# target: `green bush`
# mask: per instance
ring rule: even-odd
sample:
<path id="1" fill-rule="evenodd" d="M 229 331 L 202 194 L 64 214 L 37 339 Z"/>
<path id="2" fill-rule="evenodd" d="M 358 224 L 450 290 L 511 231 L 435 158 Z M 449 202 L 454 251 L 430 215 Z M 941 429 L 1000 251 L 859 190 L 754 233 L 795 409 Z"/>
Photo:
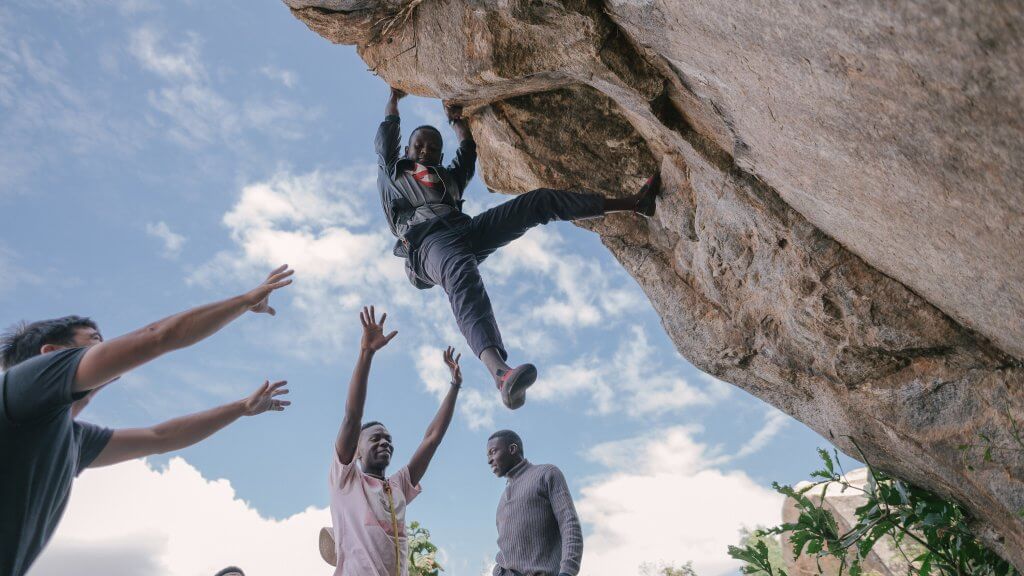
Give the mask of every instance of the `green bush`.
<path id="1" fill-rule="evenodd" d="M 837 454 L 835 460 L 826 450 L 818 449 L 824 467 L 810 474 L 816 481 L 800 490 L 774 483 L 775 491 L 794 500 L 799 514 L 797 521 L 754 532 L 754 536 L 775 536 L 785 532 L 793 546 L 794 557 L 804 554 L 820 558 L 831 556 L 840 561 L 840 574 L 847 571 L 850 576 L 859 576 L 862 572 L 861 563 L 880 539 L 889 537 L 918 576 L 938 575 L 949 576 L 1017 576 L 1017 572 L 1009 563 L 980 544 L 968 528 L 968 518 L 961 506 L 868 466 L 868 481 L 864 489 L 846 482 Z M 837 483 L 841 490 L 862 491 L 867 501 L 855 511 L 855 522 L 851 529 L 841 533 L 833 514 L 823 507 L 825 492 L 812 500 L 806 493 L 825 483 Z M 742 569 L 745 574 L 764 574 L 770 576 L 788 576 L 779 564 L 771 560 L 769 546 L 762 539 L 728 547 L 729 555 L 746 563 Z"/>

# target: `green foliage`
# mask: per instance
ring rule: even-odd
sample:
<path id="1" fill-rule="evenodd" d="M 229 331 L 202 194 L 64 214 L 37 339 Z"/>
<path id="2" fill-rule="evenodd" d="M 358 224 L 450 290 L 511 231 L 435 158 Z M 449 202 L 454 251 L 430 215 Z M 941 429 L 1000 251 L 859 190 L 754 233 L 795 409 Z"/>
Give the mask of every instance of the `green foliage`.
<path id="1" fill-rule="evenodd" d="M 739 547 L 730 547 L 730 549 L 744 550 L 749 547 L 757 552 L 755 561 L 746 563 L 744 573 L 754 576 L 770 576 L 774 574 L 785 575 L 786 573 L 781 569 L 784 564 L 781 543 L 779 537 L 775 535 L 767 534 L 763 527 L 758 527 L 754 532 L 745 528 L 741 530 L 741 535 Z M 757 567 L 768 565 L 767 569 Z"/>
<path id="2" fill-rule="evenodd" d="M 810 475 L 817 481 L 799 489 L 773 484 L 776 491 L 794 500 L 799 515 L 797 521 L 754 532 L 756 538 L 787 533 L 795 557 L 804 554 L 820 559 L 831 556 L 840 562 L 840 575 L 845 571 L 854 576 L 862 575 L 862 562 L 881 539 L 889 537 L 918 576 L 940 575 L 1013 576 L 1018 574 L 1010 564 L 980 544 L 968 528 L 968 520 L 960 505 L 885 474 L 868 466 L 868 482 L 863 488 L 848 483 L 838 464 L 838 456 L 819 449 L 823 467 Z M 843 491 L 852 490 L 862 492 L 867 501 L 855 511 L 855 522 L 849 531 L 841 532 L 833 514 L 823 507 L 826 491 L 822 488 L 820 496 L 807 496 L 814 489 L 830 483 Z M 729 547 L 729 555 L 745 562 L 743 573 L 773 576 L 786 576 L 785 571 L 771 561 L 769 548 L 765 540 L 756 540 Z"/>
<path id="3" fill-rule="evenodd" d="M 414 521 L 407 528 L 409 556 L 409 576 L 438 576 L 440 572 L 445 570 L 437 562 L 435 557 L 438 549 L 430 540 L 430 532 L 419 524 L 419 522 Z"/>
<path id="4" fill-rule="evenodd" d="M 642 576 L 698 576 L 692 566 L 692 561 L 678 567 L 662 563 L 656 565 L 646 562 L 640 565 L 640 572 Z"/>

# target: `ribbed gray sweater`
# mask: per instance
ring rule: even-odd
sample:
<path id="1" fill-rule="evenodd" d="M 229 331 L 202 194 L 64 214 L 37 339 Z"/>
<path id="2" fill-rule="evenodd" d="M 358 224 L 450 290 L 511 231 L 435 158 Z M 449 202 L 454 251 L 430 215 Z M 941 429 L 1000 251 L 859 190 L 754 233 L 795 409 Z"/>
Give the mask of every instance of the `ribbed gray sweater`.
<path id="1" fill-rule="evenodd" d="M 524 460 L 511 469 L 507 475 L 507 486 L 500 500 L 497 510 L 498 552 L 493 576 L 511 576 L 515 574 L 554 576 L 563 573 L 575 576 L 579 571 L 583 548 L 582 532 L 574 504 L 563 474 L 556 466 L 547 464 L 534 465 Z"/>

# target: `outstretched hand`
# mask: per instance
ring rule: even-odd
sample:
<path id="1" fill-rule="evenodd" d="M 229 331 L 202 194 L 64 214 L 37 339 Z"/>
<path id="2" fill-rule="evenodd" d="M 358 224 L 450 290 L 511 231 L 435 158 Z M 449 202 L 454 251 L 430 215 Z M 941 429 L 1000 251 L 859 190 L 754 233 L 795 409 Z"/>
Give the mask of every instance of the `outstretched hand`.
<path id="1" fill-rule="evenodd" d="M 450 346 L 444 351 L 444 361 L 450 371 L 452 378 L 451 384 L 456 387 L 460 387 L 462 383 L 461 367 L 458 365 L 461 358 L 461 353 L 455 356 L 455 349 Z"/>
<path id="2" fill-rule="evenodd" d="M 256 313 L 266 313 L 272 316 L 276 315 L 276 310 L 269 305 L 269 297 L 272 292 L 276 290 L 292 283 L 292 279 L 288 278 L 294 274 L 294 270 L 290 269 L 286 263 L 271 272 L 265 281 L 245 295 L 246 302 L 249 304 L 249 310 Z"/>
<path id="3" fill-rule="evenodd" d="M 244 411 L 245 415 L 250 416 L 256 415 L 268 411 L 282 411 L 289 405 L 291 401 L 276 399 L 277 396 L 283 395 L 289 392 L 288 388 L 283 388 L 287 383 L 287 381 L 279 381 L 272 384 L 267 380 L 250 396 L 244 402 Z"/>
<path id="4" fill-rule="evenodd" d="M 359 317 L 363 327 L 363 333 L 361 347 L 363 351 L 375 352 L 387 345 L 397 334 L 396 330 L 385 336 L 383 327 L 387 316 L 385 312 L 377 323 L 374 306 L 369 307 L 364 307 Z"/>

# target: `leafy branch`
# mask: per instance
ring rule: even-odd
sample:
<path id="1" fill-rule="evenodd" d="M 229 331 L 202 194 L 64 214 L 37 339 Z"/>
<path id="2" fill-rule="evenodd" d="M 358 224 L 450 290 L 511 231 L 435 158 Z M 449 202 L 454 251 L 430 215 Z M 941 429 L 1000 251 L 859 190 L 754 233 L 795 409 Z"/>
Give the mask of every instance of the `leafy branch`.
<path id="1" fill-rule="evenodd" d="M 908 562 L 910 569 L 919 576 L 938 574 L 944 576 L 1014 576 L 1018 574 L 1010 564 L 980 544 L 968 528 L 968 516 L 958 504 L 881 472 L 867 462 L 867 482 L 863 487 L 851 484 L 841 466 L 837 452 L 818 449 L 823 466 L 811 473 L 813 482 L 798 489 L 787 485 L 772 484 L 775 490 L 793 501 L 798 512 L 798 520 L 755 532 L 755 536 L 787 534 L 795 558 L 803 554 L 815 557 L 819 567 L 822 559 L 831 557 L 839 561 L 839 575 L 860 576 L 863 572 L 862 563 L 881 540 L 885 539 L 893 544 Z M 745 574 L 763 573 L 769 576 L 787 576 L 786 572 L 768 561 L 768 547 L 760 541 L 729 547 L 728 554 L 746 563 L 742 569 Z M 842 492 L 853 490 L 861 493 L 866 502 L 854 511 L 854 522 L 850 530 L 842 531 L 831 511 L 824 506 L 828 490 L 836 487 Z M 915 551 L 911 559 L 903 548 L 909 543 Z M 816 490 L 820 491 L 820 497 L 809 495 Z M 1020 438 L 1019 430 L 1014 429 L 1015 438 Z"/>

